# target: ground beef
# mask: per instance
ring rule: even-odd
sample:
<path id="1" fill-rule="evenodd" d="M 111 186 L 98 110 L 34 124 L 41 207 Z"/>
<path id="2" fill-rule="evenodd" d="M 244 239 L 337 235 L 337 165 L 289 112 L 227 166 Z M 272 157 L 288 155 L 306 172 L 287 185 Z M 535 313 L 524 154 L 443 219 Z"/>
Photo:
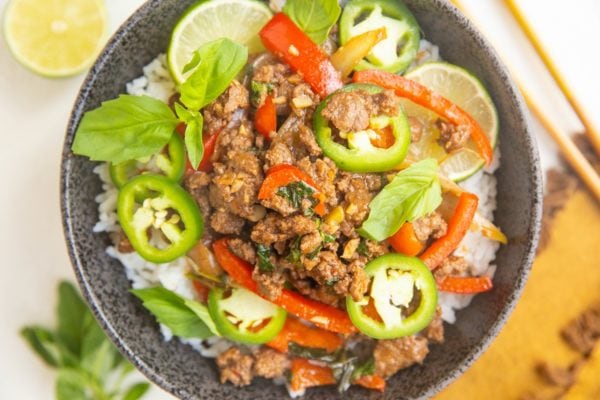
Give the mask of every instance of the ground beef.
<path id="1" fill-rule="evenodd" d="M 295 160 L 291 150 L 286 144 L 280 141 L 274 141 L 270 147 L 265 154 L 265 164 L 264 168 L 265 172 L 270 168 L 276 165 L 283 164 L 294 164 Z"/>
<path id="2" fill-rule="evenodd" d="M 269 198 L 261 200 L 260 201 L 263 206 L 267 208 L 275 211 L 280 214 L 284 216 L 289 216 L 299 211 L 288 199 L 275 193 Z"/>
<path id="3" fill-rule="evenodd" d="M 322 236 L 319 230 L 305 235 L 301 238 L 300 245 L 300 249 L 301 253 L 306 255 L 311 253 L 320 248 L 322 244 Z"/>
<path id="4" fill-rule="evenodd" d="M 286 217 L 273 213 L 268 213 L 266 217 L 258 222 L 253 228 L 251 234 L 251 238 L 254 242 L 269 245 L 313 232 L 317 230 L 317 225 L 315 221 L 302 215 L 295 215 L 290 217 Z"/>
<path id="5" fill-rule="evenodd" d="M 223 209 L 217 209 L 211 216 L 210 221 L 210 225 L 212 229 L 216 232 L 223 234 L 240 234 L 245 224 L 245 220 L 242 218 Z"/>
<path id="6" fill-rule="evenodd" d="M 307 149 L 309 155 L 315 157 L 322 155 L 322 150 L 316 141 L 315 136 L 312 130 L 308 126 L 304 125 L 300 125 L 298 132 L 298 137 L 301 142 Z"/>
<path id="7" fill-rule="evenodd" d="M 427 242 L 430 238 L 437 239 L 443 237 L 447 232 L 447 224 L 439 212 L 435 211 L 412 222 L 415 235 L 420 242 Z"/>
<path id="8" fill-rule="evenodd" d="M 253 368 L 254 360 L 252 356 L 244 353 L 237 347 L 232 347 L 217 356 L 216 363 L 220 370 L 220 382 L 223 384 L 229 381 L 236 386 L 242 386 L 249 385 L 253 378 Z"/>
<path id="9" fill-rule="evenodd" d="M 203 111 L 204 121 L 204 131 L 211 134 L 221 131 L 226 126 L 231 122 L 234 114 L 237 110 L 249 108 L 249 94 L 247 89 L 240 83 L 234 80 L 225 91 L 212 103 L 205 107 Z"/>
<path id="10" fill-rule="evenodd" d="M 277 299 L 281 294 L 286 281 L 285 275 L 282 270 L 278 269 L 269 272 L 260 270 L 257 264 L 253 270 L 252 279 L 258 283 L 260 292 L 268 298 L 272 300 Z"/>
<path id="11" fill-rule="evenodd" d="M 360 90 L 348 92 L 341 91 L 332 96 L 329 102 L 322 112 L 322 116 L 328 120 L 341 132 L 353 132 L 367 129 L 369 125 L 369 121 L 372 116 L 383 115 L 396 116 L 400 110 L 399 98 L 395 95 L 393 91 L 388 90 L 375 94 L 371 95 L 364 91 Z"/>
<path id="12" fill-rule="evenodd" d="M 390 340 L 382 340 L 378 341 L 373 354 L 375 361 L 375 370 L 376 374 L 386 378 L 393 375 L 401 369 L 406 368 L 416 363 L 422 363 L 428 352 L 428 343 L 427 339 L 421 336 L 409 336 Z"/>
<path id="13" fill-rule="evenodd" d="M 235 155 L 241 151 L 246 152 L 253 152 L 253 146 L 255 142 L 256 135 L 253 130 L 252 124 L 246 119 L 242 119 L 238 126 L 228 127 L 224 129 L 220 132 L 216 142 L 214 153 L 211 159 L 213 164 L 220 163 L 226 164 L 227 162 L 231 161 L 235 162 Z"/>
<path id="14" fill-rule="evenodd" d="M 468 140 L 469 136 L 469 132 L 465 126 L 457 126 L 451 123 L 445 121 L 441 119 L 436 120 L 436 125 L 440 132 L 440 143 L 448 153 L 459 149 L 464 147 Z"/>
<path id="15" fill-rule="evenodd" d="M 422 332 L 423 336 L 427 338 L 430 342 L 435 343 L 442 343 L 444 340 L 444 330 L 443 321 L 441 317 L 441 308 L 438 306 L 436 310 L 436 314 L 431 322 Z"/>
<path id="16" fill-rule="evenodd" d="M 278 115 L 288 114 L 290 112 L 289 101 L 291 100 L 293 91 L 295 84 L 302 81 L 298 75 L 294 75 L 289 67 L 285 64 L 274 60 L 270 62 L 264 63 L 254 70 L 252 78 L 253 81 L 263 83 L 268 85 L 268 90 L 260 93 L 253 93 L 253 100 L 254 104 L 262 104 L 266 95 L 272 95 Z"/>
<path id="17" fill-rule="evenodd" d="M 370 97 L 366 92 L 360 91 L 349 91 L 351 92 L 340 91 L 332 96 L 326 107 L 322 111 L 322 116 L 331 122 L 335 128 L 342 132 L 349 132 L 365 130 L 369 127 L 370 112 L 372 108 Z"/>
<path id="18" fill-rule="evenodd" d="M 351 228 L 361 225 L 363 221 L 367 218 L 369 211 L 369 203 L 373 198 L 376 191 L 380 189 L 381 185 L 381 180 L 379 176 L 372 174 L 358 174 L 345 172 L 341 172 L 336 184 L 338 191 L 343 197 L 343 201 L 342 205 L 345 212 L 345 220 L 349 222 Z"/>
<path id="19" fill-rule="evenodd" d="M 365 244 L 367 249 L 367 253 L 371 258 L 375 258 L 385 254 L 389 253 L 389 244 L 386 242 L 388 241 L 378 242 L 366 239 L 365 240 Z"/>
<path id="20" fill-rule="evenodd" d="M 259 219 L 264 215 L 264 211 L 259 208 L 257 196 L 260 186 L 263 180 L 263 175 L 260 161 L 253 152 L 235 151 L 231 153 L 231 160 L 225 165 L 219 163 L 214 165 L 214 177 L 209 188 L 209 199 L 212 206 L 218 209 L 221 208 L 231 213 L 254 222 Z"/>
<path id="21" fill-rule="evenodd" d="M 434 272 L 434 276 L 436 280 L 440 281 L 449 276 L 460 276 L 469 269 L 469 265 L 463 257 L 462 257 L 452 255 L 447 258 L 436 268 Z"/>
<path id="22" fill-rule="evenodd" d="M 356 260 L 350 264 L 348 268 L 348 274 L 346 277 L 347 284 L 347 289 L 343 287 L 339 287 L 343 282 L 338 282 L 335 287 L 336 290 L 342 289 L 346 293 L 350 294 L 355 301 L 360 301 L 368 290 L 370 282 L 370 279 L 364 271 L 364 264 Z"/>
<path id="23" fill-rule="evenodd" d="M 375 115 L 383 115 L 394 116 L 399 114 L 400 110 L 400 98 L 396 96 L 393 90 L 386 90 L 382 92 L 375 94 L 371 96 L 373 107 L 371 113 Z"/>
<path id="24" fill-rule="evenodd" d="M 238 257 L 246 261 L 251 264 L 255 264 L 257 260 L 256 253 L 255 249 L 251 243 L 245 240 L 237 238 L 229 239 L 227 243 L 230 250 L 232 252 Z"/>
<path id="25" fill-rule="evenodd" d="M 284 354 L 275 350 L 265 347 L 261 347 L 253 352 L 254 362 L 254 375 L 270 379 L 282 376 L 290 366 L 290 362 L 287 356 Z"/>
<path id="26" fill-rule="evenodd" d="M 196 171 L 185 176 L 184 181 L 184 188 L 193 196 L 197 203 L 205 220 L 209 219 L 211 208 L 208 193 L 208 186 L 211 180 L 210 176 L 206 172 Z"/>
<path id="27" fill-rule="evenodd" d="M 344 299 L 334 292 L 332 287 L 320 285 L 312 278 L 307 275 L 307 271 L 302 268 L 298 268 L 293 265 L 289 265 L 288 272 L 289 283 L 301 294 L 307 297 L 335 307 L 340 307 Z"/>
<path id="28" fill-rule="evenodd" d="M 337 198 L 335 186 L 335 182 L 337 174 L 337 168 L 332 160 L 326 157 L 323 159 L 317 159 L 316 161 L 312 162 L 309 157 L 305 157 L 297 163 L 298 168 L 309 175 L 314 181 L 320 192 L 324 194 L 326 204 L 332 207 L 337 206 Z"/>
<path id="29" fill-rule="evenodd" d="M 313 113 L 315 108 L 319 103 L 319 97 L 312 90 L 310 86 L 306 83 L 302 82 L 295 86 L 292 92 L 292 98 L 290 103 L 292 111 L 297 115 L 302 116 L 307 112 L 311 114 Z"/>
<path id="30" fill-rule="evenodd" d="M 242 386 L 249 385 L 254 377 L 257 376 L 268 378 L 274 378 L 282 376 L 289 367 L 290 363 L 286 355 L 270 348 L 262 347 L 255 350 L 250 354 L 245 354 L 240 347 L 232 347 L 217 356 L 216 363 L 220 370 L 220 379 L 221 383 L 231 382 L 234 386 Z"/>
<path id="31" fill-rule="evenodd" d="M 587 310 L 577 318 L 570 323 L 567 327 L 563 329 L 561 333 L 566 342 L 575 350 L 585 355 L 590 354 L 596 344 L 600 339 L 600 302 Z"/>

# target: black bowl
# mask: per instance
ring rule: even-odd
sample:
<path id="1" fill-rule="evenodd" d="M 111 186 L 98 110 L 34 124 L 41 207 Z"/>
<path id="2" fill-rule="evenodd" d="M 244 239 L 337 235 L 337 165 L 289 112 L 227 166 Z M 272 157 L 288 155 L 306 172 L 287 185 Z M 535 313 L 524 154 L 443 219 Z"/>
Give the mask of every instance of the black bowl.
<path id="1" fill-rule="evenodd" d="M 92 170 L 95 164 L 82 157 L 74 156 L 70 150 L 75 131 L 83 113 L 124 92 L 126 83 L 142 74 L 142 67 L 167 49 L 170 32 L 177 19 L 194 0 L 153 0 L 148 2 L 128 19 L 110 41 L 86 77 L 73 109 L 64 142 L 61 177 L 62 211 L 66 240 L 76 275 L 84 295 L 104 329 L 124 354 L 150 379 L 168 391 L 183 399 L 250 399 L 285 398 L 285 389 L 262 379 L 243 389 L 220 384 L 214 361 L 207 359 L 178 341 L 164 342 L 155 320 L 127 290 L 130 286 L 121 264 L 104 253 L 110 238 L 91 232 L 98 215 L 94 197 L 101 192 L 101 183 Z M 423 364 L 401 371 L 388 382 L 385 398 L 402 399 L 427 398 L 439 391 L 468 368 L 497 335 L 516 303 L 524 285 L 534 256 L 538 237 L 542 204 L 540 167 L 535 143 L 523 102 L 505 68 L 492 48 L 458 10 L 444 0 L 405 0 L 419 22 L 426 38 L 439 46 L 443 59 L 467 68 L 478 76 L 488 89 L 497 106 L 500 118 L 500 146 L 502 154 L 501 166 L 496 173 L 498 181 L 498 204 L 495 220 L 509 238 L 509 243 L 499 250 L 496 261 L 498 266 L 493 291 L 476 297 L 470 306 L 458 313 L 457 323 L 447 327 L 445 344 L 431 347 L 431 352 Z M 333 387 L 307 390 L 306 399 L 328 399 L 337 395 Z M 381 394 L 354 387 L 343 397 L 347 399 L 381 398 Z"/>

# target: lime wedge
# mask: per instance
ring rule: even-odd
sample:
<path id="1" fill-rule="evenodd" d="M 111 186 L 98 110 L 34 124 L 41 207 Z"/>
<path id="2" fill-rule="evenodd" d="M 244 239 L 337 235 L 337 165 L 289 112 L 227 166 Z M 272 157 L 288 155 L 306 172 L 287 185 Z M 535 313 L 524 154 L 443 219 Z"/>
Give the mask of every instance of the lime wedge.
<path id="1" fill-rule="evenodd" d="M 106 10 L 103 0 L 13 0 L 7 5 L 4 16 L 4 34 L 9 49 L 17 61 L 34 72 L 47 77 L 61 77 L 73 75 L 89 67 L 103 46 L 106 32 Z"/>
<path id="2" fill-rule="evenodd" d="M 463 68 L 443 62 L 431 62 L 422 65 L 410 71 L 405 76 L 410 79 L 420 83 L 452 101 L 473 117 L 487 134 L 493 147 L 496 145 L 499 125 L 497 112 L 492 100 L 481 82 L 472 74 Z M 446 155 L 437 142 L 430 137 L 426 137 L 418 142 L 411 145 L 414 149 L 409 149 L 409 154 L 418 159 L 425 155 L 436 157 L 440 163 L 441 171 L 449 178 L 455 181 L 465 180 L 483 167 L 484 161 L 478 154 L 475 146 L 470 142 L 462 149 Z M 427 125 L 432 126 L 437 116 L 430 111 L 407 101 L 403 103 L 407 114 L 418 118 Z"/>
<path id="3" fill-rule="evenodd" d="M 203 44 L 221 38 L 228 38 L 236 42 L 247 46 L 250 54 L 262 51 L 263 47 L 258 34 L 261 28 L 269 21 L 272 16 L 270 9 L 263 3 L 251 0 L 213 0 L 199 3 L 191 8 L 182 16 L 173 30 L 167 56 L 169 69 L 174 80 L 179 84 L 183 83 L 188 75 L 183 73 L 184 66 L 189 63 L 195 51 Z"/>

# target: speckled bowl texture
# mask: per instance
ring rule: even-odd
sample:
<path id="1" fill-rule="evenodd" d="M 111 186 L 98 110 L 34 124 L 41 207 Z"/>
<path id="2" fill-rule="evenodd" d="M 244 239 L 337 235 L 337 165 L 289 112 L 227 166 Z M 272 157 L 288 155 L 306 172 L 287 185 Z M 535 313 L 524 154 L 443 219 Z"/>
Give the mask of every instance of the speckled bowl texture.
<path id="1" fill-rule="evenodd" d="M 274 399 L 287 397 L 284 388 L 259 379 L 250 386 L 241 388 L 220 384 L 214 360 L 207 359 L 176 340 L 164 342 L 155 320 L 128 291 L 130 286 L 120 262 L 107 256 L 105 252 L 110 240 L 106 234 L 93 234 L 92 229 L 98 217 L 95 196 L 101 192 L 101 183 L 92 170 L 95 164 L 82 157 L 74 156 L 70 150 L 75 132 L 83 113 L 124 92 L 126 83 L 142 74 L 142 67 L 167 49 L 171 29 L 178 18 L 194 0 L 151 0 L 139 9 L 119 30 L 110 41 L 86 77 L 73 109 L 64 144 L 61 179 L 62 209 L 66 240 L 77 278 L 87 301 L 106 332 L 126 356 L 152 381 L 181 399 Z M 486 348 L 498 333 L 509 316 L 524 286 L 535 252 L 539 229 L 542 203 L 540 167 L 535 143 L 522 100 L 505 68 L 489 45 L 468 21 L 450 4 L 441 0 L 406 0 L 407 4 L 417 17 L 425 37 L 439 46 L 443 59 L 469 69 L 483 81 L 494 100 L 500 116 L 501 167 L 496 173 L 498 180 L 498 207 L 494 219 L 510 239 L 508 245 L 502 246 L 497 255 L 497 270 L 492 291 L 476 297 L 470 307 L 459 312 L 456 325 L 446 325 L 446 342 L 442 345 L 433 345 L 424 363 L 402 371 L 389 380 L 385 394 L 354 387 L 342 396 L 346 399 L 410 399 L 429 398 L 463 373 Z M 333 387 L 308 389 L 305 399 L 330 399 L 339 396 Z"/>

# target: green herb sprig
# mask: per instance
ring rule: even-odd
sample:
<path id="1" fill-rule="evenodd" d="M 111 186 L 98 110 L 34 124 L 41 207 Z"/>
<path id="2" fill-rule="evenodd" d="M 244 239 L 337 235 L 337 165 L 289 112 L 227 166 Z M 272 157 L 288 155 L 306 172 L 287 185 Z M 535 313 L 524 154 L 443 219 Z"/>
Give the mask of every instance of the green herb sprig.
<path id="1" fill-rule="evenodd" d="M 135 368 L 120 354 L 111 341 L 107 338 L 90 311 L 73 285 L 67 282 L 61 282 L 58 287 L 57 328 L 53 330 L 38 326 L 26 326 L 19 332 L 31 348 L 48 366 L 59 369 L 55 389 L 56 400 L 136 400 L 142 398 L 151 385 L 146 382 L 139 382 L 123 388 L 123 381 Z"/>
<path id="2" fill-rule="evenodd" d="M 115 99 L 104 102 L 100 107 L 85 113 L 78 127 L 71 150 L 76 154 L 86 156 L 95 161 L 107 161 L 117 164 L 125 161 L 147 157 L 159 152 L 168 142 L 180 123 L 186 123 L 185 142 L 188 156 L 193 167 L 197 168 L 203 158 L 204 148 L 202 139 L 203 127 L 203 118 L 200 109 L 215 100 L 238 74 L 247 62 L 248 54 L 247 48 L 228 39 L 222 38 L 205 44 L 198 49 L 191 61 L 185 68 L 186 71 L 194 70 L 180 88 L 180 103 L 175 103 L 175 113 L 165 102 L 146 96 L 122 95 Z"/>
<path id="3" fill-rule="evenodd" d="M 434 211 L 440 204 L 442 200 L 441 193 L 441 188 L 438 178 L 438 165 L 434 159 L 425 159 L 414 164 L 397 174 L 390 183 L 381 190 L 369 204 L 370 211 L 369 216 L 358 231 L 360 235 L 369 239 L 380 242 L 393 235 L 405 221 L 411 222 Z"/>

